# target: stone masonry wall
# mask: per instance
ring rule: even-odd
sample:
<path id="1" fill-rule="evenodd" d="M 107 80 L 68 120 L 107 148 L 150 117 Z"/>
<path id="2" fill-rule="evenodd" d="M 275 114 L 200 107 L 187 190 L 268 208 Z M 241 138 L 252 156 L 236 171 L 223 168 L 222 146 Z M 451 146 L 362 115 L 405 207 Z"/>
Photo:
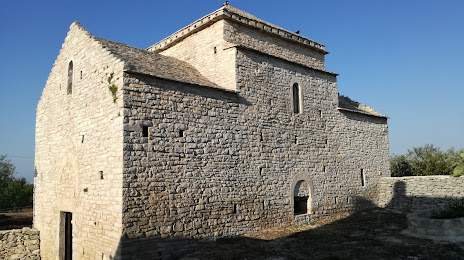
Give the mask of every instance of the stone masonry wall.
<path id="1" fill-rule="evenodd" d="M 35 229 L 25 228 L 21 229 L 0 231 L 0 259 L 25 259 L 36 260 L 41 259 L 40 255 L 39 238 L 39 231 Z"/>
<path id="2" fill-rule="evenodd" d="M 226 89 L 232 90 L 236 90 L 235 73 L 235 49 L 230 47 L 233 45 L 223 40 L 224 21 L 221 20 L 202 30 L 188 37 L 165 50 L 160 52 L 160 54 L 173 57 L 186 62 L 194 66 L 204 76 L 217 85 Z"/>
<path id="3" fill-rule="evenodd" d="M 121 88 L 122 84 L 122 72 L 123 64 L 104 49 L 78 24 L 74 23 L 71 27 L 45 87 L 37 108 L 35 167 L 37 173 L 34 179 L 35 190 L 34 207 L 34 225 L 41 233 L 41 254 L 44 259 L 58 259 L 60 255 L 60 242 L 63 238 L 61 217 L 63 212 L 72 213 L 73 258 L 98 259 L 106 259 L 116 252 L 121 235 L 122 203 L 122 126 L 123 118 L 121 89 L 117 92 L 119 97 L 114 103 L 107 81 L 110 74 L 114 72 L 113 82 Z M 72 86 L 72 94 L 67 92 L 69 62 L 73 61 Z"/>
<path id="4" fill-rule="evenodd" d="M 381 207 L 385 207 L 408 212 L 421 209 L 425 209 L 439 207 L 443 207 L 451 203 L 458 201 L 464 201 L 464 178 L 462 177 L 457 178 L 449 176 L 415 176 L 413 177 L 390 177 L 382 178 L 380 183 L 378 205 Z"/>
<path id="5" fill-rule="evenodd" d="M 267 34 L 265 32 L 257 30 L 253 28 L 232 22 L 227 21 L 224 25 L 224 39 L 229 43 L 242 46 L 260 51 L 271 55 L 277 57 L 318 69 L 324 70 L 324 60 L 325 53 L 314 50 L 306 46 L 301 46 L 293 42 L 288 41 L 273 35 Z"/>
<path id="6" fill-rule="evenodd" d="M 294 186 L 302 179 L 310 185 L 309 213 L 316 217 L 352 210 L 363 199 L 374 200 L 379 179 L 388 174 L 388 143 L 386 119 L 362 115 L 347 115 L 337 110 L 338 95 L 335 76 L 299 65 L 266 56 L 257 52 L 236 48 L 238 94 L 132 74 L 124 74 L 124 95 L 128 97 L 124 103 L 124 145 L 123 234 L 133 248 L 138 240 L 152 245 L 152 251 L 156 244 L 169 239 L 194 238 L 240 235 L 261 229 L 294 223 L 293 204 Z M 293 114 L 291 88 L 297 82 L 301 88 L 302 113 Z M 126 248 L 121 249 L 142 254 L 144 249 Z M 360 175 L 361 167 L 365 175 L 364 187 Z M 148 137 L 143 137 L 144 127 L 148 130 Z"/>

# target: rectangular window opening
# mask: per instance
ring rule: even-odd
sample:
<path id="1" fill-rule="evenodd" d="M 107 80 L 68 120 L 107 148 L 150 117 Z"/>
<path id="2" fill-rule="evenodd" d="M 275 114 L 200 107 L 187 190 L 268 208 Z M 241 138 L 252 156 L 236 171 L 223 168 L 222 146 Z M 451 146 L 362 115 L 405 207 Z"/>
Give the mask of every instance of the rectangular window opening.
<path id="1" fill-rule="evenodd" d="M 184 130 L 179 130 L 179 137 L 184 137 Z"/>
<path id="2" fill-rule="evenodd" d="M 234 204 L 233 207 L 233 214 L 236 214 L 237 212 L 237 204 Z"/>
<path id="3" fill-rule="evenodd" d="M 147 126 L 143 126 L 142 132 L 142 136 L 144 137 L 148 137 L 149 133 L 148 131 L 148 127 Z"/>

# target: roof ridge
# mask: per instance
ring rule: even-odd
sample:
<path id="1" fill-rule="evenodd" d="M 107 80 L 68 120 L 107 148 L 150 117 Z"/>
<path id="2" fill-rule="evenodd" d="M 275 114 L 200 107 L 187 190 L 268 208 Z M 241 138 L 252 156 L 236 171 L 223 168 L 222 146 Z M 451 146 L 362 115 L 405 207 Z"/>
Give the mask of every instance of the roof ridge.
<path id="1" fill-rule="evenodd" d="M 235 22 L 244 24 L 267 32 L 288 40 L 294 41 L 315 49 L 326 54 L 329 53 L 325 50 L 325 46 L 310 39 L 273 24 L 265 21 L 242 10 L 230 5 L 223 5 L 222 7 L 209 14 L 208 14 L 188 25 L 182 28 L 169 36 L 154 44 L 148 47 L 147 50 L 152 51 L 159 51 L 166 48 L 171 45 L 196 32 L 216 21 L 223 19 L 231 20 Z"/>

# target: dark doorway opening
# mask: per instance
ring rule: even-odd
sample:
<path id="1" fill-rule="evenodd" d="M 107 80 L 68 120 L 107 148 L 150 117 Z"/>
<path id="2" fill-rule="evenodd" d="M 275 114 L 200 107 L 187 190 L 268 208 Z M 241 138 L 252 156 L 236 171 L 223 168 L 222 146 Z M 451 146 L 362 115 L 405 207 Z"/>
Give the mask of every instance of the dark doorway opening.
<path id="1" fill-rule="evenodd" d="M 307 208 L 308 196 L 303 196 L 305 197 L 294 197 L 294 214 L 297 215 L 302 214 L 306 214 L 307 212 Z"/>
<path id="2" fill-rule="evenodd" d="M 72 213 L 68 212 L 61 212 L 60 231 L 60 259 L 67 260 L 72 260 Z"/>

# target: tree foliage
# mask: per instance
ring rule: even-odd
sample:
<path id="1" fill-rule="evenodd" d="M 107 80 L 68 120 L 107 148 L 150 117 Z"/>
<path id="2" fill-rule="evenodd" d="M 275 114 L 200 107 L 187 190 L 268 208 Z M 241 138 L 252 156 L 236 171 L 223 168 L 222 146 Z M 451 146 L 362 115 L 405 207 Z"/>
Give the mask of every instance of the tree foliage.
<path id="1" fill-rule="evenodd" d="M 461 161 L 460 153 L 464 152 L 464 150 L 457 151 L 452 148 L 446 151 L 442 151 L 438 148 L 430 144 L 428 144 L 422 147 L 414 147 L 405 155 L 395 155 L 391 156 L 390 161 L 392 177 L 411 176 L 443 175 L 452 175 L 454 170 Z"/>
<path id="2" fill-rule="evenodd" d="M 17 178 L 14 176 L 15 168 L 11 161 L 6 159 L 6 155 L 0 155 L 0 208 L 8 208 L 29 206 L 32 205 L 33 193 L 33 185 L 27 183 L 25 178 Z"/>

